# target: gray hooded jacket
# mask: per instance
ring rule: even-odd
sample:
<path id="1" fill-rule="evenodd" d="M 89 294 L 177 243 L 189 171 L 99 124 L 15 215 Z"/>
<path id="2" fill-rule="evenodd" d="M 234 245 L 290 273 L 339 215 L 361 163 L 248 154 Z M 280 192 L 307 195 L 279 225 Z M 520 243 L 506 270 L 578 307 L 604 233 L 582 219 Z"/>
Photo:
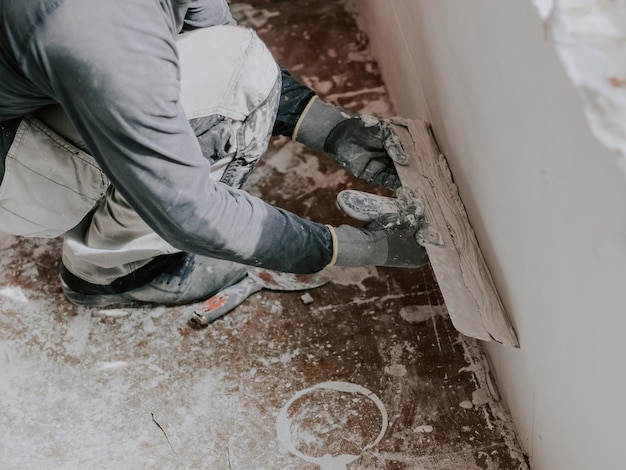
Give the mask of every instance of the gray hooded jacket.
<path id="1" fill-rule="evenodd" d="M 210 164 L 204 156 L 180 104 L 179 68 L 175 37 L 183 30 L 233 22 L 225 2 L 220 0 L 0 0 L 0 121 L 18 118 L 48 104 L 60 103 L 96 160 L 118 190 L 153 230 L 174 246 L 182 250 L 282 271 L 306 273 L 319 271 L 327 265 L 332 256 L 332 242 L 327 228 L 271 206 L 245 193 L 209 179 Z"/>

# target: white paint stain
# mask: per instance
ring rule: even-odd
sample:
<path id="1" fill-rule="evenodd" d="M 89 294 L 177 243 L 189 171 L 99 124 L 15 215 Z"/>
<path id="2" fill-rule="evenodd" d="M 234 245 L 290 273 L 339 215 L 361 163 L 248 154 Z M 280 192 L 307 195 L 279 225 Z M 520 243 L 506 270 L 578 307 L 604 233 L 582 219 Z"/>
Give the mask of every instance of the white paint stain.
<path id="1" fill-rule="evenodd" d="M 277 314 L 282 313 L 283 309 L 282 305 L 279 300 L 276 300 L 272 301 L 263 301 L 261 305 L 266 306 L 270 314 Z"/>
<path id="2" fill-rule="evenodd" d="M 437 344 L 438 348 L 438 349 L 440 352 L 442 351 L 441 340 L 438 332 L 436 318 L 432 317 L 432 319 L 433 327 Z"/>
<path id="3" fill-rule="evenodd" d="M 443 315 L 447 312 L 444 305 L 408 305 L 402 307 L 400 311 L 400 316 L 406 321 L 412 323 L 420 323 L 431 319 L 434 317 Z"/>
<path id="4" fill-rule="evenodd" d="M 84 350 L 86 346 L 87 340 L 91 327 L 91 317 L 87 312 L 82 311 L 68 322 L 67 331 L 65 338 L 65 347 L 68 352 L 69 353 L 76 356 L 80 355 Z"/>
<path id="5" fill-rule="evenodd" d="M 374 303 L 378 305 L 382 305 L 389 300 L 405 298 L 405 294 L 400 294 L 396 295 L 389 295 L 380 297 L 378 296 L 369 297 L 364 299 L 362 298 L 354 298 L 349 302 L 344 303 L 343 305 L 339 305 L 333 304 L 324 306 L 316 309 L 315 312 L 321 312 L 329 310 L 335 310 L 343 308 L 347 306 L 363 306 Z M 363 313 L 375 314 L 374 309 L 367 312 L 363 309 Z M 374 316 L 371 318 L 375 319 L 378 318 Z M 387 310 L 390 312 L 392 310 Z"/>
<path id="6" fill-rule="evenodd" d="M 429 433 L 433 432 L 434 429 L 433 426 L 429 425 L 420 425 L 422 426 L 417 426 L 414 430 L 415 433 Z"/>
<path id="7" fill-rule="evenodd" d="M 350 53 L 349 51 L 347 58 L 349 62 L 370 62 L 373 60 L 370 54 L 366 51 L 351 51 Z"/>
<path id="8" fill-rule="evenodd" d="M 130 364 L 126 361 L 116 361 L 112 362 L 101 362 L 96 364 L 96 369 L 99 370 L 104 371 L 120 369 L 127 367 Z"/>
<path id="9" fill-rule="evenodd" d="M 322 187 L 342 186 L 347 176 L 345 171 L 340 169 L 331 174 L 321 172 L 319 168 L 319 160 L 306 155 L 307 149 L 299 142 L 287 141 L 275 153 L 267 152 L 263 159 L 264 165 L 258 167 L 249 177 L 246 187 L 251 194 L 257 194 L 255 188 L 260 182 L 276 172 L 290 175 L 290 179 L 286 180 L 276 191 L 284 197 L 297 195 L 300 200 Z M 294 179 L 292 175 L 299 175 Z"/>
<path id="10" fill-rule="evenodd" d="M 405 366 L 401 364 L 393 364 L 385 367 L 384 370 L 386 374 L 397 377 L 403 377 L 407 374 L 407 370 Z"/>
<path id="11" fill-rule="evenodd" d="M 357 286 L 361 291 L 365 292 L 366 288 L 364 284 L 364 281 L 371 278 L 375 278 L 379 275 L 376 267 L 372 266 L 353 268 L 346 268 L 338 266 L 333 266 L 330 270 L 333 276 L 332 283 L 347 286 Z"/>
<path id="12" fill-rule="evenodd" d="M 270 11 L 266 9 L 259 9 L 250 4 L 235 2 L 230 5 L 230 9 L 233 16 L 239 23 L 243 23 L 252 27 L 260 32 L 264 31 L 263 27 L 267 24 L 270 18 L 280 15 L 280 12 L 276 11 Z"/>
<path id="13" fill-rule="evenodd" d="M 0 289 L 0 295 L 4 297 L 8 300 L 22 304 L 27 303 L 28 300 L 20 287 L 12 286 L 5 286 Z"/>
<path id="14" fill-rule="evenodd" d="M 123 318 L 127 317 L 131 315 L 131 309 L 104 309 L 95 312 L 94 315 L 95 317 L 106 318 Z"/>
<path id="15" fill-rule="evenodd" d="M 475 390 L 472 394 L 472 402 L 474 406 L 479 407 L 489 403 L 491 398 L 488 390 L 482 388 Z"/>
<path id="16" fill-rule="evenodd" d="M 280 362 L 284 364 L 291 362 L 292 360 L 300 354 L 300 350 L 296 349 L 295 351 L 283 353 L 280 357 Z"/>

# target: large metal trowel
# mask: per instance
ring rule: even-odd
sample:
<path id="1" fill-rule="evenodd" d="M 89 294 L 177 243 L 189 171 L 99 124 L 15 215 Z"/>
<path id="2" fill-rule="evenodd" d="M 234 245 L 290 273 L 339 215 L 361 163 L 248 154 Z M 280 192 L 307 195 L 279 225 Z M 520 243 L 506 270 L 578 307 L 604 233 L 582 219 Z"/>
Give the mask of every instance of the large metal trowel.
<path id="1" fill-rule="evenodd" d="M 191 321 L 200 326 L 206 326 L 223 316 L 245 301 L 251 295 L 263 289 L 278 291 L 291 291 L 306 290 L 322 286 L 331 280 L 331 275 L 325 271 L 313 274 L 296 274 L 286 273 L 257 268 L 251 268 L 243 279 L 221 291 L 194 308 Z"/>
<path id="2" fill-rule="evenodd" d="M 401 159 L 394 158 L 396 154 L 391 151 L 402 186 L 421 196 L 424 202 L 423 221 L 431 227 L 425 234 L 423 246 L 426 250 L 452 322 L 458 331 L 468 336 L 487 341 L 493 340 L 509 346 L 519 347 L 519 342 L 502 303 L 471 224 L 446 159 L 442 154 L 434 138 L 429 124 L 424 121 L 393 117 L 390 122 L 403 154 Z"/>

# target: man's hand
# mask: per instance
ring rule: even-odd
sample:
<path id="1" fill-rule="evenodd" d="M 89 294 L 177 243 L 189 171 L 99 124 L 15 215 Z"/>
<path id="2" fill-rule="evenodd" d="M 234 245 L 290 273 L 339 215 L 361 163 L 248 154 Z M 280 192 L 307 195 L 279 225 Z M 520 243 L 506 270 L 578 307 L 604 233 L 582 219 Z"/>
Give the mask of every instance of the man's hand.
<path id="1" fill-rule="evenodd" d="M 314 149 L 325 151 L 349 171 L 358 177 L 368 182 L 386 187 L 394 190 L 401 185 L 393 162 L 404 160 L 401 143 L 387 122 L 371 116 L 350 116 L 340 108 L 324 102 L 315 95 L 302 113 L 295 128 L 292 138 Z"/>
<path id="2" fill-rule="evenodd" d="M 395 190 L 401 185 L 391 154 L 402 151 L 399 143 L 389 124 L 372 116 L 356 116 L 341 121 L 330 132 L 324 143 L 324 150 L 349 171 L 356 176 L 365 181 Z"/>
<path id="3" fill-rule="evenodd" d="M 399 188 L 397 198 L 389 198 L 352 190 L 342 191 L 338 196 L 337 201 L 340 208 L 352 217 L 369 223 L 362 228 L 345 225 L 330 229 L 333 240 L 336 264 L 342 266 L 361 266 L 368 265 L 402 267 L 419 267 L 428 263 L 428 257 L 423 244 L 428 243 L 439 244 L 436 236 L 432 236 L 431 232 L 437 235 L 424 221 L 424 202 L 418 195 L 407 189 Z"/>

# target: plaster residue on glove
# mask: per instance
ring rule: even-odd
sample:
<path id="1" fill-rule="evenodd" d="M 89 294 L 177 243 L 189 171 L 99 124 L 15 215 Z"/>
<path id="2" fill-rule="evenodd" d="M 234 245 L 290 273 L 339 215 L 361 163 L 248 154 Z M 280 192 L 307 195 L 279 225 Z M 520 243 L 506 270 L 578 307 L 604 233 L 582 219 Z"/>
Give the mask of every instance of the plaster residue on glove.
<path id="1" fill-rule="evenodd" d="M 408 188 L 401 187 L 397 191 L 397 197 L 393 198 L 352 190 L 345 190 L 339 193 L 337 200 L 340 207 L 346 214 L 357 220 L 370 223 L 376 223 L 377 229 L 389 229 L 399 226 L 411 226 L 416 227 L 422 222 L 425 208 L 425 204 L 423 198 Z"/>

